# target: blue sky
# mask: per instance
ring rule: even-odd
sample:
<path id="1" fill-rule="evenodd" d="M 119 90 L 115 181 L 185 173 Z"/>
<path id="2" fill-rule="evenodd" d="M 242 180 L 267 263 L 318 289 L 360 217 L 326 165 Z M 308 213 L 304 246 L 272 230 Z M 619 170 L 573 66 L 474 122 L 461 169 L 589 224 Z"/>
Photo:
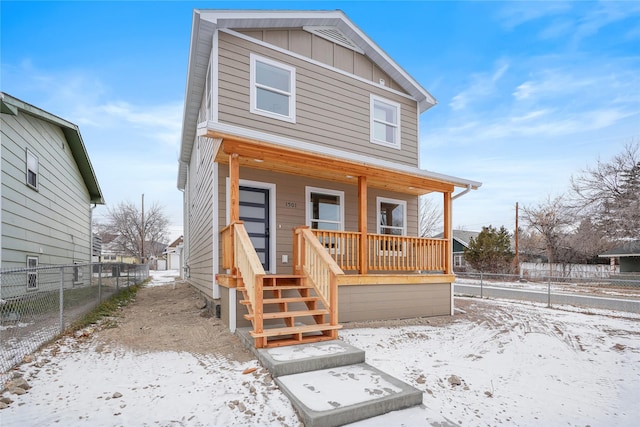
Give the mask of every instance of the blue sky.
<path id="1" fill-rule="evenodd" d="M 232 1 L 198 2 L 15 2 L 3 0 L 0 4 L 1 59 L 0 90 L 78 124 L 109 207 L 126 200 L 139 204 L 143 192 L 146 203 L 159 202 L 170 219 L 172 237 L 179 235 L 182 224 L 182 194 L 175 188 L 188 54 L 193 9 L 340 9 L 438 100 L 439 104 L 421 115 L 421 168 L 483 182 L 482 188 L 455 200 L 453 226 L 475 231 L 486 225 L 515 227 L 515 202 L 528 206 L 565 192 L 572 174 L 620 152 L 625 144 L 640 139 L 640 2 L 328 2 L 252 2 Z M 105 216 L 106 207 L 98 207 L 96 217 Z"/>

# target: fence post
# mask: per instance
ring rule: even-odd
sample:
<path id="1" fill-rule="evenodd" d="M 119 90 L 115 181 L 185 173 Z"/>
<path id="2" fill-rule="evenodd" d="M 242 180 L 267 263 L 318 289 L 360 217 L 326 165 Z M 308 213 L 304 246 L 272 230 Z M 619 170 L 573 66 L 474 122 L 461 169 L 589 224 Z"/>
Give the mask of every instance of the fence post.
<path id="1" fill-rule="evenodd" d="M 480 297 L 482 300 L 483 296 L 483 274 L 484 273 L 480 272 Z"/>
<path id="2" fill-rule="evenodd" d="M 98 267 L 98 303 L 100 304 L 102 300 L 102 296 L 101 294 L 102 288 L 101 290 L 102 276 L 102 268 L 103 264 L 99 262 Z"/>
<path id="3" fill-rule="evenodd" d="M 59 280 L 59 314 L 60 334 L 64 333 L 64 320 L 63 316 L 64 296 L 64 291 L 63 287 L 64 281 L 64 267 L 60 267 Z"/>

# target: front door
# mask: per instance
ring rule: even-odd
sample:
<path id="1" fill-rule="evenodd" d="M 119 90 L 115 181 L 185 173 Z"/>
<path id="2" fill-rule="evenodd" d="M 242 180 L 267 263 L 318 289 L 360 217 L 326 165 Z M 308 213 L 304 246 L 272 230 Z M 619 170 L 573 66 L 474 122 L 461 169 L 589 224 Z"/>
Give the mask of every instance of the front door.
<path id="1" fill-rule="evenodd" d="M 269 213 L 269 189 L 240 186 L 239 205 L 239 216 L 242 221 L 265 271 L 269 271 L 270 267 L 270 255 L 269 250 L 270 246 Z"/>

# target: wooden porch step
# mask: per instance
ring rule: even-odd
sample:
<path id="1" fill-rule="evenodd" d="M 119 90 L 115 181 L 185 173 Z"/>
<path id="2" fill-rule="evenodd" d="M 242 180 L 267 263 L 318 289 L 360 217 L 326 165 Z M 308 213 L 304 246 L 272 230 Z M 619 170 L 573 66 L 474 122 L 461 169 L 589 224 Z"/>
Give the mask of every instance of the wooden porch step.
<path id="1" fill-rule="evenodd" d="M 309 316 L 324 315 L 329 314 L 329 310 L 325 309 L 317 309 L 315 310 L 287 311 L 281 312 L 269 312 L 263 313 L 263 319 L 272 319 L 289 318 Z M 243 317 L 248 320 L 253 320 L 255 316 L 252 314 L 247 314 Z"/>
<path id="2" fill-rule="evenodd" d="M 284 336 L 289 335 L 328 331 L 341 329 L 343 325 L 332 325 L 327 323 L 321 324 L 303 325 L 291 327 L 274 328 L 264 329 L 264 331 L 260 333 L 254 331 L 250 331 L 250 335 L 255 338 Z"/>
<path id="3" fill-rule="evenodd" d="M 301 303 L 318 301 L 321 299 L 316 296 L 312 296 L 308 297 L 293 297 L 271 298 L 263 298 L 263 304 L 271 304 L 292 303 L 301 302 Z M 240 304 L 246 305 L 250 304 L 250 300 L 239 300 Z"/>
<path id="4" fill-rule="evenodd" d="M 304 282 L 305 276 L 299 275 L 272 274 L 270 274 L 263 277 L 263 286 L 265 287 L 274 286 L 278 286 L 278 283 L 291 283 L 300 284 Z"/>
<path id="5" fill-rule="evenodd" d="M 275 286 L 263 286 L 263 291 L 289 290 L 296 290 L 311 289 L 314 287 L 310 285 L 277 285 Z M 238 291 L 242 292 L 246 292 L 246 288 L 242 287 L 238 287 L 237 290 Z"/>

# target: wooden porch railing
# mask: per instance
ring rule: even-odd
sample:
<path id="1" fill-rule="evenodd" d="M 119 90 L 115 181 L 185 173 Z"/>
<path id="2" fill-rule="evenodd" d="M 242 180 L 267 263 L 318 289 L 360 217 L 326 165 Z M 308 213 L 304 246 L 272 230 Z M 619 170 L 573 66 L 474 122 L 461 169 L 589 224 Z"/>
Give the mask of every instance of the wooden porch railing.
<path id="1" fill-rule="evenodd" d="M 446 271 L 446 265 L 447 243 L 446 239 L 438 239 L 376 234 L 366 234 L 368 252 L 367 265 L 368 270 L 377 271 Z M 327 253 L 331 256 L 342 270 L 355 271 L 360 270 L 359 257 L 359 244 L 361 236 L 359 232 L 353 232 L 318 230 L 310 230 Z"/>
<path id="2" fill-rule="evenodd" d="M 338 297 L 337 276 L 345 274 L 317 238 L 308 227 L 299 227 L 294 230 L 294 248 L 293 252 L 294 264 L 294 273 L 305 275 L 309 283 L 313 285 L 318 295 L 329 312 L 330 324 L 333 326 L 338 325 Z"/>
<path id="3" fill-rule="evenodd" d="M 265 272 L 242 221 L 232 223 L 221 231 L 223 252 L 223 268 L 227 268 L 231 269 L 233 274 L 239 279 L 238 286 L 245 288 L 253 310 L 254 319 L 253 323 L 255 332 L 259 333 L 263 333 L 263 293 L 262 289 Z"/>

